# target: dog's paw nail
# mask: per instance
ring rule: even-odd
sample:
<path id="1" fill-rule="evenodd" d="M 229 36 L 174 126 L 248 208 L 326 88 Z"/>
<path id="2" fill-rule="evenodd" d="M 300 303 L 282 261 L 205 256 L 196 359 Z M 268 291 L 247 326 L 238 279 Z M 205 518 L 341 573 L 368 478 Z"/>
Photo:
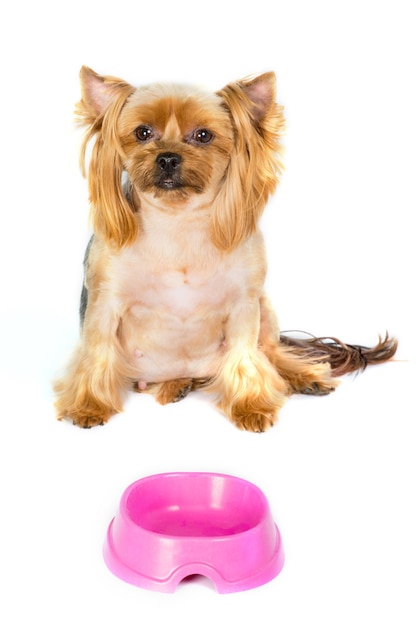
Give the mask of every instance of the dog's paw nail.
<path id="1" fill-rule="evenodd" d="M 191 384 L 180 390 L 177 396 L 174 400 L 174 402 L 178 402 L 184 399 L 192 390 L 192 386 Z"/>
<path id="2" fill-rule="evenodd" d="M 301 390 L 300 393 L 304 395 L 310 395 L 323 396 L 328 395 L 336 389 L 333 387 L 320 386 L 320 385 L 316 383 L 312 383 L 311 386 Z"/>

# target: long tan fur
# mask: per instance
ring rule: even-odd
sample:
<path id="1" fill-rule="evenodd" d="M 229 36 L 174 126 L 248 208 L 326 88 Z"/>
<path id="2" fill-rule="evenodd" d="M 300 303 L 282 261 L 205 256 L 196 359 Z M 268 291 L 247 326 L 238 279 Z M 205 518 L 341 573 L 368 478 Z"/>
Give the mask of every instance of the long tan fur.
<path id="1" fill-rule="evenodd" d="M 93 146 L 90 162 L 88 179 L 91 210 L 90 216 L 94 232 L 103 237 L 108 243 L 120 248 L 133 242 L 137 234 L 138 223 L 122 189 L 123 160 L 125 156 L 116 129 L 117 121 L 127 98 L 134 92 L 133 87 L 121 80 L 113 77 L 100 77 L 89 69 L 83 67 L 81 71 L 83 90 L 83 98 L 76 106 L 76 116 L 80 126 L 88 126 L 81 149 L 80 162 L 82 171 L 85 175 L 86 148 L 91 140 L 97 135 L 97 139 Z M 91 81 L 102 83 L 103 87 L 95 90 L 97 95 L 94 100 L 89 97 Z"/>
<path id="2" fill-rule="evenodd" d="M 82 97 L 76 108 L 78 123 L 87 127 L 80 158 L 84 172 L 87 145 L 93 143 L 88 172 L 88 183 L 94 236 L 87 250 L 81 308 L 81 339 L 64 376 L 55 383 L 57 416 L 68 419 L 85 428 L 106 422 L 114 413 L 121 412 L 127 391 L 152 392 L 161 404 L 180 400 L 191 390 L 201 387 L 213 396 L 219 409 L 238 427 L 261 433 L 275 422 L 279 410 L 291 393 L 326 394 L 338 385 L 331 366 L 342 372 L 363 368 L 364 363 L 389 360 L 396 350 L 396 342 L 387 337 L 373 349 L 359 351 L 340 342 L 296 342 L 280 337 L 277 318 L 264 292 L 267 263 L 258 221 L 270 195 L 274 192 L 281 172 L 280 137 L 284 126 L 283 109 L 275 103 L 275 76 L 269 73 L 229 84 L 215 94 L 179 85 L 151 85 L 136 89 L 121 79 L 101 76 L 85 67 L 81 71 Z M 337 368 L 337 352 L 344 355 Z"/>
<path id="3" fill-rule="evenodd" d="M 256 231 L 259 219 L 270 195 L 275 191 L 282 168 L 280 157 L 281 148 L 279 138 L 284 126 L 283 107 L 279 107 L 275 101 L 275 77 L 273 73 L 266 73 L 261 87 L 258 81 L 241 82 L 229 85 L 219 92 L 232 119 L 235 143 L 230 158 L 226 179 L 218 195 L 213 207 L 211 230 L 212 239 L 219 248 L 228 250 L 239 245 Z"/>

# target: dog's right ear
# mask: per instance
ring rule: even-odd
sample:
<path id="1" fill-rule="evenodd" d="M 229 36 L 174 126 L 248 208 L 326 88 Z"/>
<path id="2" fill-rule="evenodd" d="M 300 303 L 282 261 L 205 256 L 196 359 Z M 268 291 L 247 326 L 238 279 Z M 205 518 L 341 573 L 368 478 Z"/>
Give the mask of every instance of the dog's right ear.
<path id="1" fill-rule="evenodd" d="M 108 76 L 101 76 L 83 65 L 80 74 L 82 97 L 75 109 L 79 124 L 88 126 L 81 149 L 80 162 L 83 175 L 85 175 L 85 162 L 87 146 L 92 138 L 96 138 L 92 149 L 88 174 L 88 180 L 91 208 L 91 219 L 94 231 L 109 244 L 120 248 L 133 242 L 138 233 L 138 223 L 133 210 L 125 196 L 122 185 L 123 165 L 125 158 L 118 134 L 117 122 L 128 97 L 134 92 L 135 88 L 120 79 Z"/>
<path id="2" fill-rule="evenodd" d="M 108 76 L 101 76 L 88 67 L 84 65 L 80 71 L 80 79 L 82 94 L 82 103 L 87 110 L 96 118 L 103 115 L 108 107 L 118 94 L 125 92 L 128 96 L 133 90 L 132 86 L 119 78 Z"/>

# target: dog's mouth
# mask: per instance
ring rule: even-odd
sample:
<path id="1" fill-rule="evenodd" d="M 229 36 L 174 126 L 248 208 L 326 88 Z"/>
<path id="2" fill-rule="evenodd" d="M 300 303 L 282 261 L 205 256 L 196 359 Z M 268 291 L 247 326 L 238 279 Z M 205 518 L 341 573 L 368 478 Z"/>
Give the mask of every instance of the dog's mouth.
<path id="1" fill-rule="evenodd" d="M 204 182 L 200 177 L 196 176 L 183 179 L 178 173 L 173 175 L 161 174 L 154 177 L 153 186 L 156 191 L 162 191 L 166 192 L 175 191 L 180 191 L 186 194 L 194 193 L 201 194 L 205 188 Z"/>
<path id="2" fill-rule="evenodd" d="M 182 182 L 178 177 L 164 176 L 159 176 L 155 182 L 155 186 L 159 189 L 168 190 L 179 189 L 184 186 Z"/>

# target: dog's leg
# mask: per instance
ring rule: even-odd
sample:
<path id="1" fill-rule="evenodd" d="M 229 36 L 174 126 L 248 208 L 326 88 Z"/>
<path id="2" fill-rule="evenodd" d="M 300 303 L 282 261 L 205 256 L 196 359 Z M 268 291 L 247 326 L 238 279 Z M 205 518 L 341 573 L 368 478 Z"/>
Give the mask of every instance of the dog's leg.
<path id="1" fill-rule="evenodd" d="M 303 358 L 293 353 L 292 349 L 280 343 L 279 336 L 279 330 L 276 316 L 267 299 L 263 296 L 260 301 L 260 328 L 259 343 L 260 349 L 268 358 L 283 379 L 287 381 L 289 388 L 289 394 L 294 393 L 317 395 L 326 395 L 335 390 L 339 383 L 337 379 L 332 377 L 330 364 L 316 359 Z"/>
<path id="2" fill-rule="evenodd" d="M 114 359 L 110 353 L 102 360 L 95 359 L 85 346 L 80 346 L 75 354 L 67 372 L 66 376 L 56 381 L 54 387 L 57 399 L 55 403 L 58 419 L 70 418 L 75 425 L 85 428 L 103 424 L 114 414 L 122 411 L 121 391 L 125 383 L 123 379 L 118 375 L 117 370 L 113 363 Z"/>
<path id="3" fill-rule="evenodd" d="M 237 311 L 231 312 L 225 327 L 225 340 L 227 347 L 227 351 L 222 361 L 218 374 L 208 387 L 209 392 L 215 392 L 218 402 L 218 406 L 237 427 L 254 432 L 263 432 L 276 422 L 278 412 L 285 402 L 288 391 L 288 384 L 280 376 L 267 357 L 257 346 L 260 318 L 260 309 L 258 299 L 240 307 Z"/>
<path id="4" fill-rule="evenodd" d="M 127 379 L 120 356 L 120 346 L 117 335 L 119 319 L 114 312 L 106 315 L 102 312 L 106 310 L 99 298 L 95 306 L 89 301 L 87 314 L 83 329 L 83 340 L 75 354 L 68 368 L 66 375 L 54 383 L 54 388 L 57 397 L 55 405 L 58 419 L 69 418 L 77 425 L 86 428 L 104 423 L 114 414 L 122 411 L 122 400 L 121 395 L 127 384 Z"/>

